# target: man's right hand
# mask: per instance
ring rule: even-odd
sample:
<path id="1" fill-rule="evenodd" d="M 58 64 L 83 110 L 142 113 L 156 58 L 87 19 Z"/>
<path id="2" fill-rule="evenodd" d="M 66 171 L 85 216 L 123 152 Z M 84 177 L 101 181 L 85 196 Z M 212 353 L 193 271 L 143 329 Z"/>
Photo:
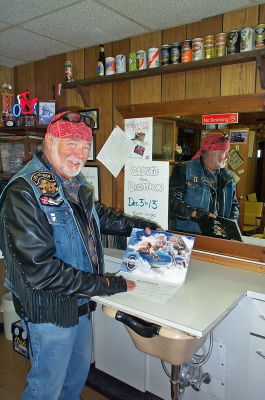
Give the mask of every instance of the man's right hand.
<path id="1" fill-rule="evenodd" d="M 131 291 L 136 287 L 136 283 L 134 281 L 130 280 L 127 280 L 126 278 L 127 290 L 127 291 Z"/>

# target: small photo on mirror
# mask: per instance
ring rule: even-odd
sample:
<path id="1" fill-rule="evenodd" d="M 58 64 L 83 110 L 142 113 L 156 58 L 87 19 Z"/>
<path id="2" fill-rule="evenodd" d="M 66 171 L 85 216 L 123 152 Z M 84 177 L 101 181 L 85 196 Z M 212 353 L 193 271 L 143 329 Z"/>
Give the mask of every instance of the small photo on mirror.
<path id="1" fill-rule="evenodd" d="M 93 129 L 99 129 L 99 109 L 89 109 L 85 110 L 79 110 L 78 112 L 86 117 L 88 117 L 92 119 L 93 121 L 93 126 L 90 127 Z"/>

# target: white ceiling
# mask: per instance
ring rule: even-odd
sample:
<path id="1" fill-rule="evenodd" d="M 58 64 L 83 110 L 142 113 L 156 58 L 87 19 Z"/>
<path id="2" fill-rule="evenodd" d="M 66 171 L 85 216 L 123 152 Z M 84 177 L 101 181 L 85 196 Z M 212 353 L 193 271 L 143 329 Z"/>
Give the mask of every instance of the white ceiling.
<path id="1" fill-rule="evenodd" d="M 156 31 L 201 20 L 201 19 L 231 11 L 260 4 L 265 2 L 261 0 L 0 0 L 0 65 L 11 67 L 45 58 L 49 56 L 73 50 L 110 42 L 145 33 Z"/>

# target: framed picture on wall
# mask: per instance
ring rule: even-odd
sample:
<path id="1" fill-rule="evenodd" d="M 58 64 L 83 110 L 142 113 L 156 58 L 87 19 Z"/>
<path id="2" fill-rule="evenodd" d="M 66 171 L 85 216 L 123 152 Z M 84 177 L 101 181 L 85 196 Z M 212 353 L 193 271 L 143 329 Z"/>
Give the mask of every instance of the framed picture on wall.
<path id="1" fill-rule="evenodd" d="M 50 121 L 55 114 L 56 110 L 56 101 L 39 101 L 38 106 L 38 124 L 41 125 L 47 125 L 51 122 Z"/>
<path id="2" fill-rule="evenodd" d="M 87 161 L 94 161 L 96 156 L 96 138 L 94 134 L 92 137 L 92 139 L 91 146 Z"/>
<path id="3" fill-rule="evenodd" d="M 91 128 L 95 129 L 99 129 L 99 109 L 87 109 L 85 110 L 79 110 L 78 112 L 83 115 L 91 118 L 94 122 L 94 126 Z"/>
<path id="4" fill-rule="evenodd" d="M 81 172 L 84 178 L 89 185 L 93 187 L 94 191 L 94 200 L 96 201 L 100 201 L 100 188 L 99 171 L 99 167 L 97 166 L 84 166 L 81 170 Z"/>

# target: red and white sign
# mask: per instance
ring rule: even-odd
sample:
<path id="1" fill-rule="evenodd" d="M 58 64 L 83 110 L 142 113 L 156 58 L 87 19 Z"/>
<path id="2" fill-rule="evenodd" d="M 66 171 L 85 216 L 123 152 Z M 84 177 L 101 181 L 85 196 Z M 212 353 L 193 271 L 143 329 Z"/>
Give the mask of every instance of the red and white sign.
<path id="1" fill-rule="evenodd" d="M 238 113 L 228 113 L 226 114 L 216 114 L 202 115 L 202 123 L 203 125 L 212 124 L 225 124 L 238 123 Z"/>

